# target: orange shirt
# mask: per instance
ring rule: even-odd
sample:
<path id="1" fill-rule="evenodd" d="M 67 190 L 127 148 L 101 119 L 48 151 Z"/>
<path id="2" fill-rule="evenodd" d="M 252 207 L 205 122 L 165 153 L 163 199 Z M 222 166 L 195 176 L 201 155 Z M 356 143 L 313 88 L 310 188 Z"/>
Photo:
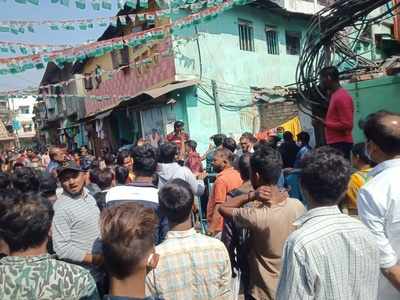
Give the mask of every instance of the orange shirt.
<path id="1" fill-rule="evenodd" d="M 216 179 L 213 185 L 213 189 L 208 202 L 207 207 L 207 218 L 209 229 L 209 231 L 213 233 L 217 232 L 221 232 L 223 228 L 223 217 L 219 213 L 214 211 L 217 204 L 225 203 L 227 196 L 227 194 L 233 190 L 239 188 L 243 183 L 239 172 L 232 167 L 227 169 L 226 169 L 218 174 Z"/>

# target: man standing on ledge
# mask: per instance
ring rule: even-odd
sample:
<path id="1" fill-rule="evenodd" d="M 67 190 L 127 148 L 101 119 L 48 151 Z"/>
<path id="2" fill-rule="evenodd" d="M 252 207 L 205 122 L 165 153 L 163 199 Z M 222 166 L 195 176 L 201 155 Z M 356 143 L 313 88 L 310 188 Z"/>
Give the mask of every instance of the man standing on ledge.
<path id="1" fill-rule="evenodd" d="M 330 146 L 342 152 L 347 159 L 350 159 L 350 154 L 353 143 L 352 133 L 354 108 L 353 100 L 349 93 L 340 85 L 339 76 L 339 70 L 335 67 L 327 67 L 320 71 L 320 80 L 322 87 L 326 89 L 330 97 L 328 110 L 326 115 L 325 120 L 319 119 L 325 127 L 325 133 L 326 143 Z"/>

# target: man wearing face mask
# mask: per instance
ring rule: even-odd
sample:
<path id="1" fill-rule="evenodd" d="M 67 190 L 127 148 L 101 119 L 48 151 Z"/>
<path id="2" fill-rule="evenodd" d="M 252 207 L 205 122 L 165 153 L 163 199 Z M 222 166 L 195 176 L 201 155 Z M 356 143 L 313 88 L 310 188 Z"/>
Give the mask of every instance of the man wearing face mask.
<path id="1" fill-rule="evenodd" d="M 400 265 L 399 261 L 400 253 L 400 187 L 398 178 L 400 173 L 400 114 L 381 111 L 368 116 L 362 127 L 366 138 L 366 155 L 377 165 L 369 174 L 369 181 L 362 187 L 358 196 L 358 211 L 361 219 L 376 237 L 380 251 L 380 261 L 381 275 L 379 281 L 379 286 L 378 299 L 392 300 L 400 298 Z"/>
<path id="2" fill-rule="evenodd" d="M 64 162 L 57 170 L 58 176 L 62 186 L 63 192 L 53 206 L 55 212 L 52 224 L 52 234 L 54 250 L 59 258 L 82 266 L 88 269 L 95 279 L 98 286 L 101 290 L 104 273 L 98 268 L 102 263 L 102 256 L 94 253 L 95 241 L 98 246 L 98 239 L 100 235 L 99 222 L 100 212 L 95 200 L 88 192 L 85 187 L 85 172 L 73 161 Z"/>

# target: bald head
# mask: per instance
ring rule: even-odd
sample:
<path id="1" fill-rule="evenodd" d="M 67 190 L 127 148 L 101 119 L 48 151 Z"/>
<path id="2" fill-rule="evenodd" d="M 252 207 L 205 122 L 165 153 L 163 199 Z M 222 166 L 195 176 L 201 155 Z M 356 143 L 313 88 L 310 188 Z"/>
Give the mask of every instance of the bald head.
<path id="1" fill-rule="evenodd" d="M 59 162 L 63 162 L 65 158 L 64 151 L 64 150 L 59 147 L 51 147 L 49 151 L 49 156 L 51 160 Z"/>
<path id="2" fill-rule="evenodd" d="M 379 112 L 369 115 L 366 120 L 362 127 L 365 135 L 368 141 L 371 141 L 377 145 L 384 154 L 391 156 L 395 156 L 400 155 L 400 114 L 384 111 L 379 111 Z"/>

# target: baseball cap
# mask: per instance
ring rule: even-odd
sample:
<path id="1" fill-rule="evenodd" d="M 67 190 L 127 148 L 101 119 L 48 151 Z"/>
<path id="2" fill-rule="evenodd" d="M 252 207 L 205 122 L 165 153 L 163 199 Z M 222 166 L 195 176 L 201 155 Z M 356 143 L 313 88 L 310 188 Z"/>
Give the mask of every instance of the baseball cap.
<path id="1" fill-rule="evenodd" d="M 77 165 L 74 161 L 65 161 L 67 162 L 63 162 L 57 169 L 57 175 L 59 176 L 64 172 L 68 170 L 72 170 L 80 172 L 83 171 L 81 167 Z"/>

